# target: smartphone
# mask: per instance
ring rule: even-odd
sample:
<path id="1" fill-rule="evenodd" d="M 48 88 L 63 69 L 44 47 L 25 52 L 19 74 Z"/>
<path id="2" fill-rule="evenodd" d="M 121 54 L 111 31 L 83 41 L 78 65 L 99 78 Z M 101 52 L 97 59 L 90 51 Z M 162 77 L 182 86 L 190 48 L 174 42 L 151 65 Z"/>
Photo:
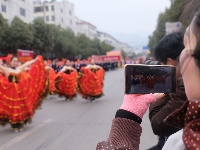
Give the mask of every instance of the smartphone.
<path id="1" fill-rule="evenodd" d="M 176 69 L 174 66 L 158 65 L 151 65 L 131 64 L 127 64 L 129 65 L 125 65 L 125 94 L 140 94 L 159 93 L 166 93 L 164 94 L 171 93 L 175 93 L 176 91 Z"/>

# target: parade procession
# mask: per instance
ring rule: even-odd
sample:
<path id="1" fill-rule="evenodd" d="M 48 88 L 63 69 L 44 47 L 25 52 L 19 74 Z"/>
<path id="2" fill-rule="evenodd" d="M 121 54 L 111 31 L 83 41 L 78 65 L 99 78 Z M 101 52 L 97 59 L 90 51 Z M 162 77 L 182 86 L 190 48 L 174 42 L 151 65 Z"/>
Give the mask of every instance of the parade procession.
<path id="1" fill-rule="evenodd" d="M 11 54 L 4 56 L 0 57 L 0 61 L 1 63 L 0 68 L 1 72 L 0 81 L 0 124 L 3 126 L 9 124 L 14 132 L 21 132 L 28 123 L 31 123 L 32 119 L 38 108 L 42 108 L 43 100 L 52 95 L 56 95 L 60 97 L 64 97 L 66 101 L 71 101 L 76 99 L 77 95 L 79 95 L 84 99 L 93 102 L 104 95 L 103 91 L 105 71 L 103 70 L 104 65 L 101 66 L 96 64 L 94 58 L 90 58 L 83 63 L 82 61 L 78 60 L 74 63 L 67 59 L 63 59 L 60 61 L 56 59 L 52 60 L 44 60 L 42 56 L 39 55 L 34 58 L 33 52 L 31 51 L 18 50 L 18 56 Z M 112 64 L 116 64 L 116 62 L 101 62 L 101 64 L 108 63 Z M 119 66 L 114 66 L 116 67 L 111 69 L 115 69 Z"/>

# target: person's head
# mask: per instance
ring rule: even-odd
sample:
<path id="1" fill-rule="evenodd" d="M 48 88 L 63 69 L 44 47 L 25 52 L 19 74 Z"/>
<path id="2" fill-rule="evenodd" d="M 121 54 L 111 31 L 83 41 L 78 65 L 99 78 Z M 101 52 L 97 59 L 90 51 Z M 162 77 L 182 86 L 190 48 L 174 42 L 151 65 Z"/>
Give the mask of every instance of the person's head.
<path id="1" fill-rule="evenodd" d="M 176 74 L 177 78 L 180 77 L 179 57 L 181 53 L 184 48 L 183 39 L 183 33 L 181 32 L 175 32 L 166 36 L 162 39 L 160 40 L 158 44 L 155 48 L 154 51 L 154 55 L 155 59 L 161 63 L 161 65 L 172 65 L 176 67 Z"/>
<path id="2" fill-rule="evenodd" d="M 92 66 L 93 65 L 95 64 L 95 60 L 92 58 L 90 62 Z"/>
<path id="3" fill-rule="evenodd" d="M 198 132 L 199 126 L 199 121 L 198 123 L 199 118 L 198 114 L 199 114 L 199 106 L 200 95 L 199 91 L 200 87 L 200 37 L 200 4 L 199 0 L 186 0 L 189 2 L 183 10 L 182 19 L 187 20 L 192 20 L 186 30 L 184 36 L 184 45 L 185 47 L 180 56 L 180 61 L 181 73 L 183 78 L 185 89 L 186 94 L 189 102 L 187 108 L 186 117 L 184 118 L 185 124 L 183 135 L 183 140 L 186 149 L 198 149 L 199 145 L 199 141 L 195 140 L 200 138 L 199 131 Z"/>
<path id="4" fill-rule="evenodd" d="M 190 24 L 187 28 L 184 35 L 184 43 L 185 47 L 181 54 L 180 59 L 180 68 L 184 83 L 187 96 L 189 100 L 199 99 L 200 98 L 200 94 L 198 89 L 200 89 L 200 84 L 199 86 L 200 78 L 200 11 L 197 11 L 197 12 L 194 16 Z"/>
<path id="5" fill-rule="evenodd" d="M 18 68 L 18 60 L 17 56 L 12 56 L 10 59 L 10 67 L 16 68 L 17 66 Z"/>
<path id="6" fill-rule="evenodd" d="M 66 66 L 70 66 L 71 64 L 70 60 L 67 60 L 66 62 Z"/>

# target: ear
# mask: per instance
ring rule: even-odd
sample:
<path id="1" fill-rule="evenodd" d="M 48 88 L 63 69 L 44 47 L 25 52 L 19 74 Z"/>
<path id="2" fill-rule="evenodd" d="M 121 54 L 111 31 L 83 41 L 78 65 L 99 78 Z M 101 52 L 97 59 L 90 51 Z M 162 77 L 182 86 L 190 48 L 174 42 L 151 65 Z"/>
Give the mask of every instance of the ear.
<path id="1" fill-rule="evenodd" d="M 176 66 L 176 61 L 170 58 L 167 58 L 167 65 L 171 65 Z"/>

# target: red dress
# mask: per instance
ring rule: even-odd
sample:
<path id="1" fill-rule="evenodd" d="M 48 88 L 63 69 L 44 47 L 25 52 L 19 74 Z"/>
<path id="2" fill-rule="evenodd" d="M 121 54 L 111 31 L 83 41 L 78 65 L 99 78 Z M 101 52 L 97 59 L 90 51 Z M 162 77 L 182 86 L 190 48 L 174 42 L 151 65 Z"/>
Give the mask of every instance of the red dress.
<path id="1" fill-rule="evenodd" d="M 102 96 L 103 94 L 103 86 L 104 76 L 104 72 L 103 68 L 97 69 L 91 69 L 91 70 L 85 67 L 82 67 L 80 71 L 80 77 L 78 81 L 78 91 L 85 99 L 98 98 Z"/>
<path id="2" fill-rule="evenodd" d="M 46 96 L 47 90 L 47 78 L 42 57 L 38 57 L 38 60 L 33 64 L 28 72 L 22 72 L 18 74 L 13 73 L 12 72 L 8 78 L 4 76 L 1 73 L 0 78 L 0 124 L 4 125 L 7 123 L 15 124 L 20 123 L 24 123 L 31 119 L 33 116 L 35 111 L 41 104 L 42 97 Z"/>
<path id="3" fill-rule="evenodd" d="M 77 71 L 72 70 L 68 70 L 64 73 L 65 72 L 59 72 L 56 76 L 55 82 L 56 92 L 59 96 L 65 96 L 67 100 L 68 99 L 71 99 L 76 96 L 77 84 L 77 78 L 78 76 Z"/>
<path id="4" fill-rule="evenodd" d="M 50 94 L 53 94 L 56 90 L 55 86 L 55 82 L 56 74 L 53 68 L 52 67 L 49 71 L 49 90 Z"/>

